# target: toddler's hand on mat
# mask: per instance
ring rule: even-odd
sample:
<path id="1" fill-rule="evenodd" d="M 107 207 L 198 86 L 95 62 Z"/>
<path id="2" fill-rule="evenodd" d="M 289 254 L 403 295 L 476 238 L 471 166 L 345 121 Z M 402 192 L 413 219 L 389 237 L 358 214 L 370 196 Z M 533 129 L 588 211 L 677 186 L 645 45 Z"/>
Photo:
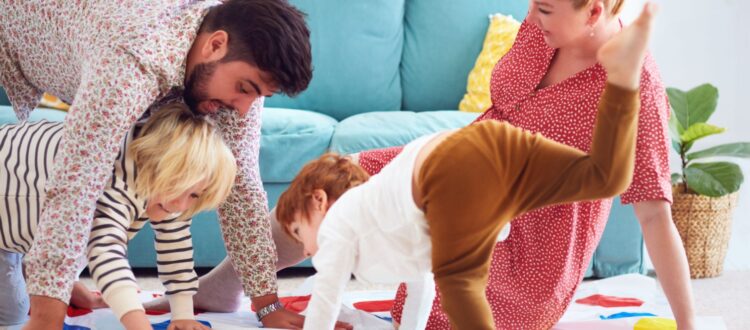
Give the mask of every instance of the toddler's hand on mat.
<path id="1" fill-rule="evenodd" d="M 195 320 L 173 320 L 167 329 L 170 330 L 209 330 L 210 328 L 199 322 Z"/>

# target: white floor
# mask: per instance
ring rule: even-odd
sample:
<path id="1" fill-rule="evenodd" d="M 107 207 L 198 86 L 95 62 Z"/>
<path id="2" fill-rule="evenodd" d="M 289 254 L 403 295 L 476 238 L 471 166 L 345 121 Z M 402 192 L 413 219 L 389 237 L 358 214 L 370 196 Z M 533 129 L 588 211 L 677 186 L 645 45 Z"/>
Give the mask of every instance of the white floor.
<path id="1" fill-rule="evenodd" d="M 725 272 L 722 276 L 711 279 L 692 280 L 696 303 L 696 314 L 702 316 L 722 316 L 727 330 L 741 330 L 750 329 L 750 315 L 747 308 L 750 304 L 750 271 L 735 271 L 731 270 Z M 281 273 L 279 277 L 279 288 L 281 292 L 289 292 L 297 288 L 312 272 L 308 270 L 289 270 Z M 162 292 L 163 288 L 152 271 L 143 272 L 135 272 L 141 289 Z M 389 290 L 394 288 L 386 286 L 367 286 L 352 279 L 347 286 L 347 291 L 368 290 Z M 94 287 L 89 278 L 83 278 L 90 287 Z"/>

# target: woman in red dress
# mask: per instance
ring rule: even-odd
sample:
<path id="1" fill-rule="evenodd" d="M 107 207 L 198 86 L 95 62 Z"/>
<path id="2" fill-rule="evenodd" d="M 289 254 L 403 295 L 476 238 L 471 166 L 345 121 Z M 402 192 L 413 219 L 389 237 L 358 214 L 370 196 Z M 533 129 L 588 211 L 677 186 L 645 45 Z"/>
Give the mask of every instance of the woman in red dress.
<path id="1" fill-rule="evenodd" d="M 588 152 L 591 142 L 598 101 L 605 85 L 606 73 L 595 57 L 599 47 L 621 29 L 621 23 L 616 16 L 624 0 L 531 0 L 528 16 L 521 27 L 513 47 L 496 65 L 491 82 L 492 105 L 477 121 L 490 119 L 504 121 Z M 509 237 L 495 246 L 486 295 L 493 309 L 496 328 L 501 329 L 549 329 L 558 321 L 568 307 L 598 244 L 610 212 L 612 199 L 546 207 L 526 214 L 514 220 Z M 678 234 L 671 220 L 671 189 L 669 172 L 667 123 L 669 114 L 668 100 L 655 63 L 651 56 L 647 54 L 640 83 L 641 106 L 633 183 L 621 197 L 623 203 L 633 205 L 642 229 L 648 250 L 680 329 L 693 329 L 694 311 L 687 262 Z M 377 173 L 401 148 L 389 148 L 359 153 L 359 162 L 371 174 Z M 450 325 L 436 297 L 427 329 L 449 329 Z M 398 322 L 408 289 L 403 284 L 399 289 L 393 311 L 394 320 Z"/>

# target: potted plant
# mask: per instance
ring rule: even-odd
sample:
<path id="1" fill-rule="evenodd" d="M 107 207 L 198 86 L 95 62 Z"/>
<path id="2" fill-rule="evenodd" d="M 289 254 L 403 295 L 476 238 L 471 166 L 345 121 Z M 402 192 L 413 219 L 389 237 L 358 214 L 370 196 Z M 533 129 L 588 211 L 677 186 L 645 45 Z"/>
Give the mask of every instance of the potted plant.
<path id="1" fill-rule="evenodd" d="M 668 88 L 667 91 L 673 112 L 669 124 L 673 147 L 681 157 L 681 172 L 672 174 L 673 196 L 672 215 L 686 251 L 692 278 L 714 277 L 722 273 L 731 230 L 731 214 L 737 203 L 737 193 L 744 179 L 741 169 L 738 165 L 725 161 L 709 161 L 716 157 L 733 157 L 750 158 L 750 143 L 746 142 L 725 144 L 698 151 L 692 151 L 694 143 L 703 138 L 724 132 L 725 129 L 706 123 L 717 107 L 718 90 L 710 84 L 703 84 L 686 92 L 675 88 Z"/>

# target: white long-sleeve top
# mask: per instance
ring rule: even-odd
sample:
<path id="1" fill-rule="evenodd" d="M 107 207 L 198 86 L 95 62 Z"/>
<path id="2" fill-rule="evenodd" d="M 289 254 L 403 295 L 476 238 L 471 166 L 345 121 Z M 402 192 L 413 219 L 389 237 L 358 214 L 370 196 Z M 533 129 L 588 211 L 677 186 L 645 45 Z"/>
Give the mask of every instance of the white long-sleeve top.
<path id="1" fill-rule="evenodd" d="M 423 329 L 426 324 L 435 294 L 434 280 L 431 271 L 431 243 L 426 220 L 424 214 L 412 200 L 412 175 L 416 158 L 421 148 L 437 134 L 422 137 L 407 145 L 399 155 L 379 173 L 365 183 L 346 192 L 329 209 L 320 227 L 317 239 L 319 248 L 312 260 L 317 273 L 310 303 L 307 310 L 304 328 L 318 330 L 333 329 L 339 313 L 344 289 L 352 273 L 359 280 L 372 283 L 407 283 L 409 294 L 406 299 L 401 329 Z"/>

